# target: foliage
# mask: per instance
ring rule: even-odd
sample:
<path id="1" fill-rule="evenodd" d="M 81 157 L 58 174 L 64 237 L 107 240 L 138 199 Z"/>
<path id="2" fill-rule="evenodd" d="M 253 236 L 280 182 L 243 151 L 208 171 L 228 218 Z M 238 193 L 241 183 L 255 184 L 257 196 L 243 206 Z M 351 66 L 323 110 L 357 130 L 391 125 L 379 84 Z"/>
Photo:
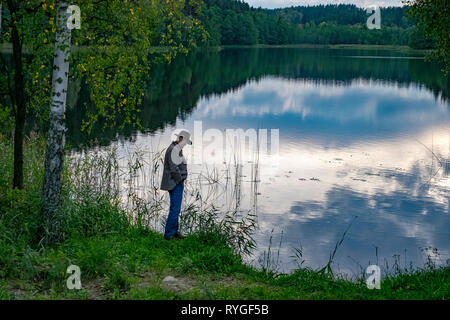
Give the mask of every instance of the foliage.
<path id="1" fill-rule="evenodd" d="M 112 126 L 140 121 L 133 111 L 138 111 L 143 96 L 141 86 L 153 63 L 162 59 L 170 60 L 179 52 L 187 53 L 188 49 L 196 45 L 197 41 L 201 42 L 205 35 L 199 21 L 195 16 L 200 13 L 199 3 L 191 2 L 192 15 L 185 13 L 185 0 L 161 1 L 102 1 L 80 0 L 70 2 L 81 7 L 81 30 L 72 29 L 72 43 L 74 47 L 71 58 L 72 65 L 70 77 L 74 79 L 83 78 L 92 88 L 91 100 L 95 102 L 96 110 L 91 110 L 84 126 L 90 128 L 97 119 L 102 117 Z M 43 121 L 47 121 L 51 84 L 51 66 L 55 33 L 55 0 L 31 0 L 17 3 L 17 13 L 11 18 L 9 6 L 3 6 L 3 30 L 1 39 L 3 43 L 9 43 L 11 39 L 11 19 L 16 20 L 25 53 L 23 64 L 26 82 L 24 95 L 28 112 L 39 118 Z M 0 116 L 2 120 L 13 114 L 14 101 L 11 93 L 15 71 L 12 65 L 9 50 L 2 50 L 0 66 L 4 71 L 0 77 Z M 149 60 L 150 46 L 164 46 L 169 49 Z M 121 123 L 117 123 L 117 114 L 121 114 Z"/>
<path id="2" fill-rule="evenodd" d="M 98 120 L 102 119 L 105 126 L 118 127 L 135 123 L 139 126 L 139 114 L 149 70 L 156 62 L 169 61 L 179 52 L 187 53 L 188 49 L 205 39 L 206 35 L 197 17 L 200 13 L 201 7 L 199 1 L 172 0 L 106 1 L 79 0 L 70 3 L 81 8 L 81 28 L 72 30 L 72 46 L 70 55 L 71 65 L 69 77 L 77 81 L 81 79 L 91 87 L 90 99 L 95 107 L 87 111 L 83 126 L 88 132 Z M 32 114 L 45 127 L 48 122 L 51 97 L 52 75 L 53 45 L 57 31 L 55 21 L 57 0 L 35 0 L 23 1 L 11 0 L 3 7 L 1 40 L 8 49 L 0 51 L 0 120 L 5 121 L 5 128 L 12 127 L 12 119 L 14 119 L 16 149 L 14 183 L 14 187 L 23 188 L 22 151 L 25 120 Z M 158 54 L 151 55 L 151 50 L 156 46 L 165 46 Z"/>
<path id="3" fill-rule="evenodd" d="M 306 6 L 300 6 L 273 10 L 272 12 L 277 15 L 287 18 L 290 23 L 297 24 L 305 24 L 307 23 L 319 25 L 324 22 L 328 24 L 347 25 L 365 24 L 368 16 L 365 9 L 352 5 L 339 4 L 341 5 L 328 5 Z M 406 7 L 381 7 L 382 27 L 392 27 L 407 28 L 412 26 L 412 22 L 405 16 Z"/>
<path id="4" fill-rule="evenodd" d="M 49 112 L 51 80 L 51 70 L 52 46 L 50 45 L 54 40 L 54 11 L 44 10 L 41 7 L 41 1 L 34 0 L 32 1 L 12 1 L 16 6 L 14 15 L 11 15 L 11 11 L 8 2 L 4 2 L 3 9 L 2 33 L 0 44 L 10 43 L 12 34 L 12 25 L 14 24 L 18 31 L 24 53 L 22 62 L 24 77 L 24 92 L 22 92 L 27 108 L 27 112 L 34 111 L 37 119 L 42 121 L 48 117 Z M 0 69 L 2 69 L 0 76 L 0 112 L 7 113 L 12 117 L 17 109 L 13 88 L 15 87 L 14 78 L 16 71 L 12 66 L 12 57 L 7 50 L 0 51 Z M 30 15 L 30 11 L 35 12 Z"/>
<path id="5" fill-rule="evenodd" d="M 201 18 L 203 24 L 209 35 L 208 45 L 247 45 L 262 44 L 275 45 L 308 43 L 309 44 L 372 44 L 407 45 L 411 42 L 411 38 L 418 35 L 414 32 L 413 23 L 406 15 L 406 7 L 389 7 L 381 9 L 382 21 L 382 30 L 368 30 L 366 26 L 367 15 L 365 10 L 354 5 L 333 5 L 301 6 L 279 9 L 258 9 L 250 7 L 247 3 L 235 0 L 206 0 Z M 429 48 L 431 44 L 417 41 L 412 44 L 417 48 Z"/>
<path id="6" fill-rule="evenodd" d="M 73 51 L 72 60 L 74 64 L 72 79 L 83 79 L 90 88 L 90 99 L 95 108 L 88 110 L 83 129 L 89 129 L 101 118 L 106 126 L 119 127 L 133 123 L 140 125 L 139 118 L 140 109 L 144 95 L 144 90 L 149 71 L 157 62 L 170 61 L 178 52 L 187 53 L 189 48 L 195 47 L 197 41 L 202 41 L 203 33 L 201 25 L 196 17 L 199 13 L 199 6 L 194 2 L 190 2 L 191 10 L 185 11 L 187 2 L 183 0 L 161 1 L 112 1 L 94 2 L 87 0 L 81 0 L 77 2 L 81 9 L 83 27 L 79 30 L 73 30 L 73 43 L 78 48 Z M 151 55 L 151 49 L 156 46 L 162 46 L 166 49 L 155 55 Z"/>
<path id="7" fill-rule="evenodd" d="M 447 0 L 416 0 L 407 2 L 410 6 L 408 13 L 414 19 L 420 30 L 423 30 L 425 36 L 435 40 L 436 44 L 436 48 L 433 52 L 432 57 L 443 64 L 443 73 L 447 76 L 450 71 L 450 34 L 448 28 L 450 24 L 450 7 Z"/>

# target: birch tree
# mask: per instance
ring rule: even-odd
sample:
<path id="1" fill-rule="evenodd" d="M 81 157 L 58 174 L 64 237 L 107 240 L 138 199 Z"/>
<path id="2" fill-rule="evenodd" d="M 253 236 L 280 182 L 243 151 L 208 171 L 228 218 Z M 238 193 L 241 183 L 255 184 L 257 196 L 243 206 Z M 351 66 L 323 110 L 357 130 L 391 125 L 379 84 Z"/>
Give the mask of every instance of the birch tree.
<path id="1" fill-rule="evenodd" d="M 50 124 L 47 141 L 47 146 L 44 169 L 43 197 L 43 206 L 42 210 L 47 228 L 48 240 L 51 242 L 58 239 L 60 232 L 60 224 L 61 220 L 58 216 L 60 210 L 62 183 L 62 177 L 64 158 L 65 136 L 66 129 L 65 118 L 67 90 L 69 75 L 69 60 L 71 40 L 71 31 L 68 26 L 68 20 L 71 14 L 68 10 L 69 4 L 65 1 L 58 1 L 56 4 L 57 18 L 57 28 L 54 53 L 52 84 L 50 112 Z"/>
<path id="2" fill-rule="evenodd" d="M 24 185 L 23 158 L 24 124 L 27 113 L 33 112 L 49 125 L 42 196 L 43 202 L 42 213 L 45 223 L 46 239 L 51 242 L 61 239 L 61 195 L 66 131 L 65 112 L 67 105 L 67 90 L 72 78 L 81 79 L 89 89 L 92 107 L 83 121 L 83 128 L 88 131 L 100 119 L 109 126 L 118 127 L 134 123 L 139 127 L 139 113 L 151 66 L 155 63 L 170 61 L 177 52 L 185 52 L 195 44 L 195 39 L 205 38 L 205 33 L 197 17 L 201 2 L 197 1 L 191 15 L 184 12 L 188 0 L 76 0 L 72 1 L 52 0 L 6 0 L 6 12 L 3 16 L 3 23 L 6 27 L 4 41 L 12 44 L 12 63 L 5 60 L 1 52 L 2 59 L 0 68 L 5 71 L 0 74 L 0 91 L 6 98 L 6 105 L 0 104 L 3 113 L 10 113 L 14 120 L 14 170 L 13 187 L 22 189 Z M 81 10 L 81 29 L 70 31 L 67 26 L 67 18 L 71 15 L 67 10 L 69 4 L 78 6 Z M 163 46 L 165 50 L 155 51 L 150 55 L 152 46 Z"/>
<path id="3" fill-rule="evenodd" d="M 113 127 L 133 123 L 139 126 L 139 113 L 150 68 L 154 61 L 150 60 L 150 51 L 152 43 L 164 44 L 167 49 L 162 55 L 168 60 L 179 51 L 186 52 L 187 48 L 194 45 L 194 30 L 202 30 L 199 22 L 194 16 L 187 16 L 182 12 L 185 6 L 185 0 L 173 0 L 159 1 L 151 0 L 129 1 L 125 0 L 91 1 L 76 1 L 82 11 L 82 26 L 80 30 L 72 30 L 73 44 L 81 49 L 71 50 L 71 31 L 67 28 L 68 1 L 56 1 L 57 21 L 54 62 L 53 67 L 53 87 L 43 189 L 43 206 L 42 211 L 45 221 L 47 241 L 52 242 L 60 240 L 63 236 L 60 226 L 63 219 L 61 209 L 62 175 L 63 171 L 66 127 L 65 116 L 67 89 L 69 78 L 69 61 L 75 61 L 72 77 L 81 77 L 90 88 L 91 100 L 95 106 L 88 115 L 85 128 L 89 128 L 100 119 Z"/>

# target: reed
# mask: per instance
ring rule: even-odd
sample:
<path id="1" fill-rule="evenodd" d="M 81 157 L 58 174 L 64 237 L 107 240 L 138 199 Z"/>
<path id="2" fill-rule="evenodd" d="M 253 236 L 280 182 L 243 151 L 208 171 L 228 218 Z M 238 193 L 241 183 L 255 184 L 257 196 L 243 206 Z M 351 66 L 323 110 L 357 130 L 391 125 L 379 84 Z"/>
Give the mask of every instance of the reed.
<path id="1" fill-rule="evenodd" d="M 162 231 L 168 211 L 168 192 L 158 190 L 163 168 L 163 158 L 165 149 L 154 150 L 137 146 L 131 150 L 119 149 L 117 145 L 102 148 L 95 147 L 85 151 L 70 153 L 66 181 L 69 181 L 72 199 L 79 202 L 79 199 L 88 199 L 95 194 L 97 198 L 107 199 L 125 213 L 128 220 L 136 227 Z M 240 254 L 249 255 L 255 244 L 252 236 L 257 227 L 258 162 L 251 165 L 251 182 L 249 187 L 251 191 L 250 208 L 242 208 L 243 186 L 243 165 L 236 156 L 233 163 L 221 167 L 204 165 L 199 171 L 190 173 L 185 185 L 184 199 L 180 216 L 180 230 L 188 234 L 204 234 L 215 235 L 232 247 Z"/>

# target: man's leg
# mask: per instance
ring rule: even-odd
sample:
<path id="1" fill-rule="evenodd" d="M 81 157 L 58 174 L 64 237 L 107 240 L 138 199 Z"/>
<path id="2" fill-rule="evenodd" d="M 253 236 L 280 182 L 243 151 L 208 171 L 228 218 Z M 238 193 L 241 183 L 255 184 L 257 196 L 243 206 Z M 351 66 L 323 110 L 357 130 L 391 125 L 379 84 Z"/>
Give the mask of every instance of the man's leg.
<path id="1" fill-rule="evenodd" d="M 170 199 L 170 207 L 168 217 L 166 222 L 164 238 L 168 239 L 172 238 L 178 230 L 178 220 L 181 208 L 184 184 L 180 182 L 173 190 L 169 191 Z"/>

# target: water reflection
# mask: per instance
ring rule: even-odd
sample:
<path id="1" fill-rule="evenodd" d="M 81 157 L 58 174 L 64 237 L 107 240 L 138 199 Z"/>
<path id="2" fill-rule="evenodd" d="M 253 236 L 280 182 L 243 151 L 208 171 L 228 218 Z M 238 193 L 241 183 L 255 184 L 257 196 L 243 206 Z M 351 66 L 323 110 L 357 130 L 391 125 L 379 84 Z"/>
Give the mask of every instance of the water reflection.
<path id="1" fill-rule="evenodd" d="M 280 269 L 286 272 L 297 266 L 290 257 L 294 247 L 303 246 L 306 265 L 315 268 L 325 265 L 335 244 L 351 221 L 357 216 L 343 247 L 338 251 L 335 268 L 342 272 L 354 274 L 374 260 L 377 247 L 379 262 L 392 264 L 392 255 L 401 254 L 407 267 L 411 261 L 416 266 L 423 266 L 423 255 L 419 248 L 438 247 L 441 257 L 437 264 L 445 264 L 450 255 L 450 214 L 449 192 L 450 180 L 447 163 L 450 163 L 450 116 L 447 103 L 436 99 L 432 93 L 419 86 L 400 87 L 376 82 L 359 80 L 345 86 L 302 80 L 296 81 L 270 77 L 255 81 L 251 81 L 238 90 L 201 99 L 190 116 L 185 119 L 178 119 L 177 124 L 193 130 L 193 121 L 202 121 L 204 128 L 217 128 L 224 131 L 228 128 L 280 128 L 279 166 L 275 167 L 261 165 L 258 202 L 259 230 L 256 236 L 259 246 L 253 258 L 257 259 L 268 246 L 268 235 L 274 230 L 275 237 L 283 232 Z M 249 180 L 251 167 L 247 165 L 243 172 L 241 208 L 252 208 L 252 184 Z M 161 147 L 169 143 L 172 126 L 153 135 L 139 135 L 134 143 L 145 147 L 149 140 L 158 140 Z M 226 207 L 232 197 L 214 200 Z M 194 174 L 205 168 L 192 167 Z M 191 148 L 186 155 L 192 157 Z"/>
<path id="2" fill-rule="evenodd" d="M 447 100 L 449 85 L 433 68 L 420 59 L 385 59 L 389 52 L 353 52 L 334 50 L 267 49 L 263 50 L 228 50 L 218 53 L 210 53 L 182 58 L 169 67 L 162 67 L 151 81 L 142 120 L 148 130 L 138 133 L 132 128 L 94 133 L 109 143 L 119 134 L 119 152 L 125 155 L 127 150 L 135 148 L 158 150 L 168 146 L 173 128 L 181 126 L 193 130 L 194 121 L 202 121 L 203 129 L 252 128 L 280 129 L 279 166 L 261 164 L 257 202 L 259 229 L 256 236 L 258 247 L 253 258 L 257 259 L 267 247 L 271 230 L 278 237 L 283 231 L 283 240 L 280 250 L 281 263 L 280 270 L 287 271 L 297 266 L 292 260 L 292 248 L 302 245 L 306 265 L 315 268 L 325 265 L 334 246 L 350 223 L 355 221 L 337 254 L 335 268 L 346 273 L 354 273 L 371 262 L 392 263 L 393 255 L 400 254 L 407 265 L 423 266 L 424 259 L 420 249 L 429 246 L 438 248 L 441 256 L 437 263 L 443 265 L 450 256 L 450 176 L 450 113 Z M 240 204 L 243 209 L 253 207 L 255 193 L 250 179 L 252 167 L 244 165 Z M 81 114 L 71 122 L 72 145 L 92 137 L 78 132 Z M 218 199 L 216 205 L 228 206 L 233 196 L 227 195 Z M 191 180 L 195 179 L 205 167 L 191 166 Z M 192 150 L 186 149 L 185 155 L 192 158 Z M 74 104 L 81 108 L 82 97 Z M 367 55 L 366 60 L 354 56 Z M 373 55 L 385 58 L 374 59 Z"/>
<path id="3" fill-rule="evenodd" d="M 429 95 L 433 95 L 438 99 L 446 100 L 450 95 L 450 82 L 440 76 L 439 66 L 427 64 L 421 59 L 365 59 L 351 58 L 347 56 L 405 56 L 394 51 L 380 50 L 336 50 L 318 49 L 268 48 L 266 49 L 231 49 L 218 52 L 196 52 L 187 56 L 180 56 L 170 65 L 155 66 L 151 74 L 142 111 L 139 116 L 145 132 L 155 132 L 176 123 L 177 118 L 186 119 L 195 108 L 200 100 L 233 91 L 239 91 L 250 80 L 257 80 L 272 76 L 301 81 L 309 81 L 310 86 L 319 83 L 334 84 L 335 90 L 343 86 L 352 87 L 354 83 L 361 80 L 392 85 L 400 88 L 414 86 L 424 87 Z M 94 139 L 106 145 L 119 136 L 134 139 L 138 129 L 131 125 L 121 129 L 105 127 L 105 121 L 99 121 L 90 134 L 81 130 L 82 120 L 86 118 L 86 111 L 93 107 L 89 99 L 90 88 L 78 79 L 69 86 L 67 119 L 69 129 L 68 142 L 73 146 L 83 145 Z M 260 92 L 260 99 L 265 96 Z"/>
<path id="4" fill-rule="evenodd" d="M 438 263 L 445 264 L 450 255 L 450 239 L 449 234 L 450 214 L 449 195 L 450 178 L 430 152 L 414 139 L 400 137 L 396 140 L 381 140 L 366 144 L 356 144 L 345 147 L 326 147 L 319 145 L 298 143 L 296 147 L 282 149 L 280 165 L 284 170 L 262 182 L 260 191 L 264 199 L 259 201 L 264 223 L 261 239 L 267 239 L 267 233 L 274 229 L 279 233 L 283 230 L 284 244 L 282 254 L 283 266 L 288 269 L 296 266 L 289 257 L 292 253 L 291 248 L 302 244 L 307 265 L 317 267 L 325 265 L 332 249 L 354 217 L 358 217 L 355 221 L 336 258 L 342 272 L 359 271 L 355 261 L 365 266 L 375 259 L 375 247 L 379 247 L 379 260 L 387 259 L 392 265 L 392 255 L 400 254 L 409 262 L 421 266 L 423 257 L 418 249 L 430 246 L 440 248 L 441 259 Z M 414 137 L 432 146 L 441 161 L 450 161 L 449 131 L 447 127 L 441 129 L 435 128 Z"/>
<path id="5" fill-rule="evenodd" d="M 431 92 L 416 85 L 401 88 L 396 84 L 381 83 L 376 81 L 356 80 L 344 86 L 333 83 L 321 83 L 304 80 L 287 80 L 280 78 L 268 77 L 258 81 L 251 81 L 240 89 L 225 94 L 202 98 L 198 103 L 192 118 L 205 121 L 216 127 L 238 126 L 244 128 L 270 125 L 270 127 L 283 128 L 282 139 L 286 142 L 308 136 L 308 141 L 313 137 L 321 140 L 320 144 L 336 140 L 340 144 L 361 139 L 408 133 L 441 124 L 448 124 L 449 117 L 448 103 L 441 100 L 435 100 Z"/>

